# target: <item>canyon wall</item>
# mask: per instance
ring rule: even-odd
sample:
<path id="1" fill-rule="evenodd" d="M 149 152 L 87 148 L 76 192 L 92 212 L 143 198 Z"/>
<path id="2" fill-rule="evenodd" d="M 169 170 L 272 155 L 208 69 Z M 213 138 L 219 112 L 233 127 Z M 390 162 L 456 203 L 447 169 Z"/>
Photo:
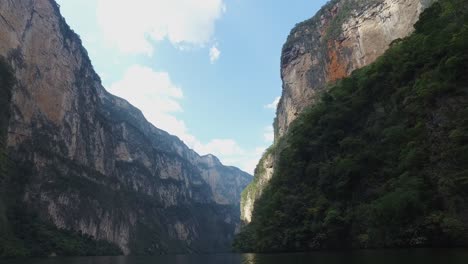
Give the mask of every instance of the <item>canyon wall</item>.
<path id="1" fill-rule="evenodd" d="M 13 181 L 20 182 L 21 190 L 17 194 L 25 209 L 37 212 L 42 220 L 53 223 L 57 228 L 74 231 L 117 244 L 125 254 L 149 254 L 228 251 L 234 234 L 239 228 L 239 203 L 241 190 L 251 181 L 251 176 L 235 168 L 225 166 L 213 155 L 201 156 L 190 149 L 179 139 L 155 127 L 146 120 L 141 112 L 126 101 L 107 92 L 103 87 L 78 36 L 69 27 L 60 13 L 59 6 L 52 0 L 6 0 L 0 2 L 0 53 L 12 67 L 16 78 L 16 83 L 12 91 L 7 142 L 7 152 L 10 160 L 14 162 L 17 172 Z"/>
<path id="2" fill-rule="evenodd" d="M 320 9 L 316 15 L 310 19 L 296 25 L 292 31 L 283 47 L 281 59 L 282 96 L 278 105 L 274 126 L 275 130 L 275 144 L 265 155 L 258 165 L 253 183 L 244 191 L 241 212 L 241 216 L 244 223 L 250 222 L 255 202 L 259 197 L 273 175 L 275 160 L 274 150 L 282 146 L 276 146 L 277 140 L 286 133 L 291 123 L 308 107 L 318 100 L 322 91 L 326 90 L 328 85 L 348 76 L 354 71 L 373 62 L 388 49 L 392 42 L 407 36 L 414 31 L 413 25 L 417 22 L 421 12 L 431 4 L 433 0 L 332 0 Z"/>

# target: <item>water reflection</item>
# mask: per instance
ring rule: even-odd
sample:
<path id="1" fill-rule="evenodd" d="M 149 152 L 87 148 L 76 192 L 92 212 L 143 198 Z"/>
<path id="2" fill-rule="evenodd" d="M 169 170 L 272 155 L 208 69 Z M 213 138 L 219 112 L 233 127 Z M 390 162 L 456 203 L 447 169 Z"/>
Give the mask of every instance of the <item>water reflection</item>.
<path id="1" fill-rule="evenodd" d="M 329 251 L 309 253 L 288 254 L 270 255 L 247 255 L 243 256 L 245 263 L 254 264 L 278 264 L 282 263 L 293 264 L 380 264 L 468 264 L 468 249 L 403 249 L 401 250 L 374 250 L 352 251 Z"/>
<path id="2" fill-rule="evenodd" d="M 266 255 L 258 254 L 226 254 L 204 255 L 179 255 L 147 257 L 98 257 L 76 258 L 56 258 L 34 259 L 0 260 L 0 263 L 11 264 L 161 264 L 159 263 L 168 264 L 344 264 L 448 264 L 468 264 L 468 249 L 414 249 L 412 250 L 387 250 L 365 251 L 334 251 L 307 253 Z"/>
<path id="3" fill-rule="evenodd" d="M 244 254 L 242 257 L 242 262 L 240 263 L 245 264 L 256 264 L 255 258 L 255 254 Z"/>

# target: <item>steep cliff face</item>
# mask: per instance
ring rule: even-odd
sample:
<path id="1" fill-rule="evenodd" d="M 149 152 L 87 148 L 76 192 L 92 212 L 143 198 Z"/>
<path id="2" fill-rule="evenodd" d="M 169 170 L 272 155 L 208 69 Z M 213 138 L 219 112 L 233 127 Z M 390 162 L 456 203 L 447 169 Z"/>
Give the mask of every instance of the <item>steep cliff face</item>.
<path id="1" fill-rule="evenodd" d="M 283 82 L 282 96 L 278 105 L 275 121 L 275 142 L 287 132 L 290 124 L 309 106 L 315 103 L 329 84 L 349 75 L 355 70 L 373 62 L 386 51 L 393 41 L 407 36 L 414 31 L 413 27 L 422 11 L 434 1 L 428 0 L 333 0 L 328 3 L 312 18 L 297 25 L 291 32 L 283 48 L 281 60 L 281 75 Z M 261 183 L 246 190 L 249 194 L 243 195 L 249 199 L 241 201 L 242 205 L 249 205 L 241 209 L 242 220 L 246 223 L 250 222 L 254 202 L 259 196 L 270 180 L 274 170 L 275 151 L 260 161 L 259 168 L 268 167 L 267 173 L 256 173 L 253 185 L 257 182 Z"/>
<path id="2" fill-rule="evenodd" d="M 263 156 L 256 168 L 255 173 L 256 177 L 254 179 L 242 193 L 241 202 L 241 219 L 244 224 L 251 222 L 255 201 L 261 196 L 264 189 L 267 185 L 273 175 L 274 154 L 274 149 L 270 147 Z"/>
<path id="3" fill-rule="evenodd" d="M 394 40 L 408 36 L 413 30 L 413 26 L 417 20 L 422 10 L 430 4 L 429 0 L 334 0 L 323 7 L 316 16 L 309 20 L 298 24 L 292 31 L 283 49 L 281 63 L 281 72 L 283 83 L 283 93 L 277 111 L 276 136 L 281 137 L 287 131 L 290 124 L 303 110 L 317 99 L 317 95 L 327 84 L 347 76 L 353 71 L 369 64 L 385 52 Z"/>
<path id="4" fill-rule="evenodd" d="M 31 0 L 19 1 L 8 0 L 0 2 L 0 53 L 12 65 L 17 81 L 12 92 L 11 112 L 7 141 L 8 155 L 23 172 L 20 179 L 13 179 L 17 186 L 20 181 L 21 191 L 18 196 L 28 209 L 39 212 L 40 218 L 60 228 L 76 231 L 115 243 L 120 246 L 125 253 L 148 254 L 174 252 L 203 252 L 228 250 L 231 240 L 238 225 L 240 192 L 251 179 L 249 175 L 235 168 L 223 166 L 214 156 L 200 156 L 189 148 L 181 141 L 147 122 L 141 112 L 124 100 L 110 94 L 102 87 L 100 79 L 94 70 L 78 36 L 69 28 L 60 14 L 58 5 L 53 0 Z"/>

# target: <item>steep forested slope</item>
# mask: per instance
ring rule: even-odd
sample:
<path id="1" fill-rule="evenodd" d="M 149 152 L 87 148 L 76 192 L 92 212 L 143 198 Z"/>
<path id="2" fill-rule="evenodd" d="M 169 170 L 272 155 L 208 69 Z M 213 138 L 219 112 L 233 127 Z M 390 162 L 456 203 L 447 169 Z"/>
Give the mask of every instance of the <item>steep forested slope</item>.
<path id="1" fill-rule="evenodd" d="M 414 30 L 414 25 L 418 20 L 421 13 L 436 0 L 333 0 L 324 5 L 312 18 L 298 24 L 292 29 L 282 50 L 280 68 L 282 83 L 282 94 L 278 104 L 274 124 L 274 132 L 275 142 L 287 132 L 291 123 L 308 107 L 318 102 L 323 91 L 327 89 L 327 84 L 351 75 L 354 70 L 359 69 L 372 63 L 388 49 L 393 41 L 409 36 Z M 262 194 L 275 170 L 276 164 L 276 152 L 272 148 L 261 157 L 255 179 L 244 192 L 241 202 L 241 220 L 246 223 L 250 223 L 255 202 Z"/>
<path id="2" fill-rule="evenodd" d="M 406 39 L 394 41 L 388 51 L 374 63 L 353 73 L 350 77 L 337 82 L 323 95 L 321 100 L 302 114 L 292 125 L 289 131 L 273 146 L 277 156 L 275 171 L 270 184 L 256 204 L 251 224 L 245 227 L 236 240 L 236 248 L 245 251 L 292 251 L 330 248 L 446 246 L 468 245 L 468 9 L 468 0 L 443 0 L 434 4 L 422 14 L 413 34 Z"/>

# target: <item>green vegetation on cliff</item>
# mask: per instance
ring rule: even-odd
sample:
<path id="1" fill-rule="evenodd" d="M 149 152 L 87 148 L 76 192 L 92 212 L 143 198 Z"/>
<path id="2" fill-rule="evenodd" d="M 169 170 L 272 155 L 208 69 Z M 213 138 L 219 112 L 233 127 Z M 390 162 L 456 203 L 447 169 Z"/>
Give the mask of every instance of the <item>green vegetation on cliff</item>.
<path id="1" fill-rule="evenodd" d="M 255 197 L 257 197 L 259 190 L 259 185 L 261 185 L 260 180 L 260 176 L 265 174 L 266 172 L 264 167 L 264 163 L 268 156 L 275 152 L 275 145 L 271 145 L 263 154 L 262 158 L 257 165 L 255 169 L 254 174 L 255 175 L 253 179 L 250 183 L 243 191 L 241 195 L 241 208 L 245 207 L 244 206 L 243 203 L 244 203 L 249 199 L 255 199 Z"/>
<path id="2" fill-rule="evenodd" d="M 287 135 L 281 138 L 279 144 L 284 147 L 277 149 L 275 172 L 269 185 L 256 203 L 252 221 L 237 237 L 234 246 L 240 251 L 298 251 L 331 248 L 454 246 L 468 246 L 468 0 L 441 0 L 425 11 L 415 26 L 416 32 L 406 39 L 394 42 L 389 50 L 374 63 L 353 73 L 351 77 L 344 79 L 333 85 L 327 93 L 323 94 L 321 102 L 311 107 L 294 122 Z"/>

